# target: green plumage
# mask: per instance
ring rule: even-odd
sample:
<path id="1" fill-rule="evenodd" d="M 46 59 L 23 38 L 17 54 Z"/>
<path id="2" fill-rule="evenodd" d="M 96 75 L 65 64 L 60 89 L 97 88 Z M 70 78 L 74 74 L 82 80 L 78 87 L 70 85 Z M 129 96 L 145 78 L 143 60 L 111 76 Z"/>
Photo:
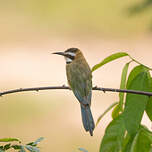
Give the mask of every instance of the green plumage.
<path id="1" fill-rule="evenodd" d="M 71 88 L 74 94 L 78 100 L 80 104 L 81 110 L 82 119 L 83 125 L 86 131 L 89 131 L 91 136 L 93 135 L 93 131 L 95 127 L 94 122 L 90 108 L 91 104 L 92 90 L 92 76 L 90 68 L 83 55 L 79 49 L 75 48 L 71 48 L 63 52 L 56 52 L 52 54 L 56 54 L 64 56 L 66 60 L 66 70 L 67 78 L 69 85 Z"/>
<path id="2" fill-rule="evenodd" d="M 74 60 L 69 64 L 66 65 L 66 72 L 69 85 L 71 88 L 74 94 L 80 103 L 83 125 L 86 131 L 89 131 L 92 136 L 95 125 L 94 127 L 94 123 L 92 115 L 90 108 L 91 104 L 92 88 L 92 77 L 90 68 L 85 59 L 80 51 L 78 51 L 76 55 Z"/>

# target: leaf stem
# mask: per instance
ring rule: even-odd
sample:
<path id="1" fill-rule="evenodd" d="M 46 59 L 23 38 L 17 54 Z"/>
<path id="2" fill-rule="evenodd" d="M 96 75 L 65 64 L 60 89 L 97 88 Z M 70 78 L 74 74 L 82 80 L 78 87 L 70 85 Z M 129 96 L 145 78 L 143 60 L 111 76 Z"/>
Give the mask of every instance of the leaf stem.
<path id="1" fill-rule="evenodd" d="M 138 64 L 143 66 L 152 71 L 152 68 L 149 67 L 141 63 L 132 57 L 128 54 L 128 55 L 130 59 Z"/>

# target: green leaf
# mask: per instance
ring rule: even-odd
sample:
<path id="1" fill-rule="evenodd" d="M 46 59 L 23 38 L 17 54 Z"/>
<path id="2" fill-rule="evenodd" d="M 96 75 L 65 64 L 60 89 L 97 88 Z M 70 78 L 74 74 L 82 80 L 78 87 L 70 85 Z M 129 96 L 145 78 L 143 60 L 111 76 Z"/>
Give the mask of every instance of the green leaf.
<path id="1" fill-rule="evenodd" d="M 151 96 L 148 101 L 146 108 L 146 112 L 150 120 L 152 121 L 152 96 Z"/>
<path id="2" fill-rule="evenodd" d="M 149 86 L 152 93 L 152 78 L 150 72 L 147 70 L 148 77 L 149 81 Z"/>
<path id="3" fill-rule="evenodd" d="M 124 140 L 123 144 L 123 148 L 122 152 L 139 152 L 137 151 L 142 152 L 152 152 L 147 149 L 147 143 L 146 145 L 147 141 L 152 144 L 152 132 L 151 132 L 146 128 L 144 126 L 140 126 L 139 130 L 138 131 L 135 135 L 131 136 L 127 133 Z M 140 136 L 141 134 L 140 135 L 141 131 L 143 136 L 143 132 L 144 134 L 145 137 L 146 135 L 146 139 L 142 136 Z M 137 143 L 139 143 L 140 142 L 139 146 Z M 137 149 L 138 148 L 140 149 Z"/>
<path id="4" fill-rule="evenodd" d="M 146 112 L 150 120 L 152 121 L 152 96 L 151 96 L 148 101 L 146 108 Z M 148 71 L 148 76 L 150 88 L 151 93 L 152 91 L 152 78 L 149 72 Z"/>
<path id="5" fill-rule="evenodd" d="M 109 111 L 116 105 L 119 103 L 117 102 L 115 102 L 109 106 L 104 112 L 104 113 L 99 116 L 97 120 L 96 125 L 97 126 L 100 121 L 105 114 Z"/>
<path id="6" fill-rule="evenodd" d="M 120 114 L 123 109 L 124 94 L 125 93 L 121 93 L 120 91 L 119 96 L 119 103 L 114 109 L 112 112 L 112 118 L 114 119 Z M 126 63 L 122 71 L 122 73 L 121 78 L 120 89 L 126 89 L 126 81 L 128 69 L 130 62 L 128 63 Z"/>
<path id="7" fill-rule="evenodd" d="M 21 149 L 22 146 L 20 145 L 12 145 L 11 147 L 15 149 L 16 150 Z"/>
<path id="8" fill-rule="evenodd" d="M 134 137 L 135 135 L 134 136 L 133 135 L 132 136 L 129 135 L 128 132 L 126 138 L 124 139 L 123 148 L 122 152 L 130 152 L 130 150 L 132 146 L 133 140 L 134 140 Z M 125 142 L 126 142 L 126 143 Z M 125 144 L 124 143 L 125 143 Z"/>
<path id="9" fill-rule="evenodd" d="M 87 150 L 83 148 L 79 148 L 80 151 L 85 152 L 89 152 Z"/>
<path id="10" fill-rule="evenodd" d="M 4 146 L 4 150 L 7 150 L 11 148 L 11 144 L 9 144 L 11 143 L 7 144 Z"/>
<path id="11" fill-rule="evenodd" d="M 148 101 L 149 99 L 149 97 L 148 96 L 128 93 L 126 96 L 126 101 L 123 116 L 125 124 L 127 130 L 130 135 L 134 134 L 138 131 L 142 117 Z M 142 72 L 138 74 L 131 82 L 128 89 L 133 90 L 148 91 L 149 89 L 149 82 L 147 74 L 147 72 Z"/>
<path id="12" fill-rule="evenodd" d="M 112 118 L 114 119 L 119 116 L 121 110 L 120 109 L 120 105 L 119 104 L 115 106 L 112 112 Z"/>
<path id="13" fill-rule="evenodd" d="M 132 81 L 139 73 L 147 71 L 147 67 L 146 69 L 143 65 L 139 65 L 139 66 L 134 67 L 132 71 L 130 73 L 128 79 L 126 88 L 128 89 Z"/>
<path id="14" fill-rule="evenodd" d="M 0 149 L 3 149 L 3 146 L 0 146 Z"/>
<path id="15" fill-rule="evenodd" d="M 29 145 L 25 145 L 25 147 L 28 151 L 33 152 L 40 152 L 39 148 L 38 148 L 34 146 Z"/>
<path id="16" fill-rule="evenodd" d="M 42 137 L 41 137 L 36 140 L 36 141 L 28 143 L 27 145 L 35 146 L 43 140 L 45 139 Z"/>
<path id="17" fill-rule="evenodd" d="M 128 63 L 126 63 L 122 71 L 121 79 L 120 88 L 121 89 L 126 89 L 126 81 L 128 69 L 130 62 Z M 120 108 L 118 109 L 122 110 L 123 108 L 124 94 L 125 93 L 120 92 L 119 95 L 119 102 Z M 119 111 L 118 110 L 118 112 L 119 112 Z"/>
<path id="18" fill-rule="evenodd" d="M 26 152 L 24 148 L 25 147 L 21 145 L 20 151 L 18 152 Z"/>
<path id="19" fill-rule="evenodd" d="M 135 152 L 136 151 L 135 148 L 137 141 L 140 133 L 140 129 L 135 136 L 130 149 L 130 152 Z M 143 144 L 142 146 L 144 146 Z"/>
<path id="20" fill-rule="evenodd" d="M 100 152 L 120 152 L 122 150 L 122 146 L 125 132 L 125 127 L 124 122 L 122 116 L 123 115 L 119 115 L 116 119 L 112 120 L 106 129 L 105 134 L 102 140 L 100 147 Z"/>
<path id="21" fill-rule="evenodd" d="M 147 136 L 151 143 L 152 143 L 152 132 L 146 128 L 143 127 L 145 126 L 142 126 L 144 130 L 144 134 Z"/>
<path id="22" fill-rule="evenodd" d="M 133 141 L 133 136 L 130 136 L 127 132 L 126 130 L 125 135 L 123 142 L 123 147 L 122 152 L 130 152 L 131 145 Z"/>
<path id="23" fill-rule="evenodd" d="M 152 133 L 151 133 L 142 127 L 141 127 L 139 131 L 137 133 L 133 141 L 130 152 L 149 152 L 152 150 L 151 143 L 152 145 L 152 141 L 151 139 L 152 137 Z"/>
<path id="24" fill-rule="evenodd" d="M 1 137 L 0 142 L 11 142 L 16 141 L 20 142 L 20 140 L 16 138 L 2 138 Z"/>
<path id="25" fill-rule="evenodd" d="M 38 144 L 43 140 L 44 140 L 44 137 L 41 137 L 39 138 L 32 144 L 36 146 Z"/>
<path id="26" fill-rule="evenodd" d="M 126 56 L 128 56 L 128 54 L 124 52 L 119 52 L 114 54 L 113 54 L 107 57 L 102 61 L 98 64 L 97 63 L 94 67 L 93 65 L 92 72 L 96 70 L 105 64 L 119 58 Z"/>
<path id="27" fill-rule="evenodd" d="M 6 152 L 2 149 L 0 149 L 0 152 Z"/>

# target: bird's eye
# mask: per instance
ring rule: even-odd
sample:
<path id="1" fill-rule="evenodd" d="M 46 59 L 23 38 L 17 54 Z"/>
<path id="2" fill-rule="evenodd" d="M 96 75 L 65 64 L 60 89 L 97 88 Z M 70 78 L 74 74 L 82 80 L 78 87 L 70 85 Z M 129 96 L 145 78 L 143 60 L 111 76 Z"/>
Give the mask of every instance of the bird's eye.
<path id="1" fill-rule="evenodd" d="M 72 52 L 66 52 L 65 57 L 70 58 L 68 59 L 74 60 L 75 58 L 75 56 L 76 54 Z"/>

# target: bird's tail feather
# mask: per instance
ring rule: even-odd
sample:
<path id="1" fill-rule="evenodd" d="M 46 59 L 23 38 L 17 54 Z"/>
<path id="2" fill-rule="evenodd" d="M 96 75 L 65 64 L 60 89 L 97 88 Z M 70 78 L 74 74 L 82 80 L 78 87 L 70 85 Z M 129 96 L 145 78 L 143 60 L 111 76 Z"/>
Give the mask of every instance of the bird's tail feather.
<path id="1" fill-rule="evenodd" d="M 93 118 L 90 108 L 90 106 L 88 105 L 85 106 L 80 104 L 81 105 L 81 109 L 82 119 L 83 125 L 86 131 L 89 131 L 91 136 L 93 136 L 93 131 L 95 127 Z"/>

